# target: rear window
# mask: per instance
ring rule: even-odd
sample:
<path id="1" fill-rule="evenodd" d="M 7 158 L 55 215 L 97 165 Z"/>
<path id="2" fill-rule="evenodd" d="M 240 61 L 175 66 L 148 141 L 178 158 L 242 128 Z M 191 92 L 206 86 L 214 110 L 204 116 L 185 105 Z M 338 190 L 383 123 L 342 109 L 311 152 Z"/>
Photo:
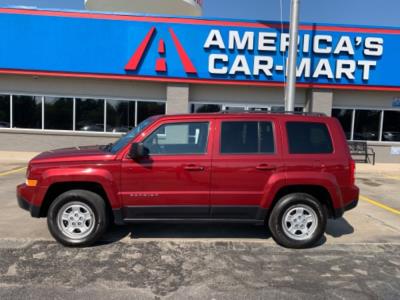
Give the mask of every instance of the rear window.
<path id="1" fill-rule="evenodd" d="M 230 122 L 222 122 L 221 135 L 221 153 L 226 154 L 267 154 L 274 153 L 275 149 L 273 131 L 273 126 L 271 122 L 250 122 L 242 121 L 234 122 L 228 121 Z"/>
<path id="2" fill-rule="evenodd" d="M 289 152 L 292 154 L 325 154 L 333 152 L 333 148 L 331 138 L 326 124 L 322 123 L 300 122 L 287 122 L 286 127 L 288 136 L 289 146 Z"/>

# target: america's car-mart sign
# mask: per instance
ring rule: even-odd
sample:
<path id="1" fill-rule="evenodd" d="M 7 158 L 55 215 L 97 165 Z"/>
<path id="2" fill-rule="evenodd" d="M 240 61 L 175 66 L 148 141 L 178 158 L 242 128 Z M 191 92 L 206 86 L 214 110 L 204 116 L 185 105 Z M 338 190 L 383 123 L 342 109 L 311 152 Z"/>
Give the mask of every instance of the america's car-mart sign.
<path id="1" fill-rule="evenodd" d="M 285 68 L 289 42 L 288 26 L 275 23 L 171 17 L 155 17 L 144 15 L 131 15 L 14 9 L 0 9 L 0 33 L 2 37 L 0 48 L 0 73 L 27 74 L 143 80 L 256 85 L 282 85 L 285 79 Z M 400 52 L 400 29 L 306 24 L 301 24 L 300 31 L 297 70 L 298 86 L 317 87 L 374 89 L 400 90 L 400 76 L 396 75 L 400 67 L 398 56 Z"/>

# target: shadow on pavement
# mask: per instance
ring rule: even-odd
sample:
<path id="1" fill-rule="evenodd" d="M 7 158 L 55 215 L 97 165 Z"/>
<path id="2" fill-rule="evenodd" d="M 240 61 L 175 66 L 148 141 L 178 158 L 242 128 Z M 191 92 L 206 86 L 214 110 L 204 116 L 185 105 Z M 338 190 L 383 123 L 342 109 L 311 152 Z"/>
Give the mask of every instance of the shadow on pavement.
<path id="1" fill-rule="evenodd" d="M 264 226 L 260 226 L 245 224 L 132 224 L 125 226 L 112 226 L 106 234 L 104 240 L 111 242 L 116 242 L 128 236 L 132 239 L 156 239 L 160 238 L 171 239 L 205 239 L 209 238 L 234 239 L 258 239 L 265 240 L 271 237 L 268 229 Z"/>
<path id="2" fill-rule="evenodd" d="M 271 237 L 269 230 L 265 226 L 246 224 L 131 224 L 124 226 L 112 226 L 105 235 L 102 242 L 95 244 L 98 246 L 117 242 L 127 237 L 137 240 L 146 239 L 217 239 L 247 240 L 269 240 Z M 333 224 L 339 228 L 332 228 L 328 225 L 326 233 L 338 237 L 344 234 L 350 234 L 348 227 L 341 223 L 341 225 Z M 319 242 L 312 248 L 321 246 L 326 243 L 326 238 L 324 235 Z M 345 223 L 349 225 L 352 231 L 354 229 L 343 219 Z"/>
<path id="3" fill-rule="evenodd" d="M 328 220 L 328 222 L 326 230 L 326 234 L 327 234 L 335 238 L 338 238 L 344 235 L 348 235 L 354 233 L 354 229 L 352 225 L 345 219 L 343 218 L 339 218 L 341 219 L 333 220 Z"/>
<path id="4" fill-rule="evenodd" d="M 127 237 L 131 239 L 234 239 L 244 239 L 267 240 L 271 238 L 270 232 L 266 226 L 249 224 L 202 224 L 164 224 L 158 223 L 152 224 L 148 223 L 144 224 L 139 223 L 122 226 L 112 225 L 104 236 L 103 241 L 96 245 L 102 245 L 117 242 Z M 325 234 L 328 235 L 337 238 L 354 233 L 354 228 L 346 219 L 342 218 L 335 220 L 329 218 Z M 327 242 L 326 236 L 324 235 L 318 243 L 312 248 L 321 246 Z"/>

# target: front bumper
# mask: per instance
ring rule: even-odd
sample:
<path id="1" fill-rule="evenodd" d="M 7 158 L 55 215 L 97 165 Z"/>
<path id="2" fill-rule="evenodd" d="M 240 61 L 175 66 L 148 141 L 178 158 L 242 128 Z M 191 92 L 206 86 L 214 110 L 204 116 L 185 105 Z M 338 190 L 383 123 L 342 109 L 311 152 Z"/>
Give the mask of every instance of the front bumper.
<path id="1" fill-rule="evenodd" d="M 40 216 L 40 207 L 33 205 L 28 199 L 27 201 L 27 196 L 32 194 L 32 190 L 24 184 L 22 184 L 17 186 L 17 200 L 19 207 L 25 210 L 29 211 L 32 217 L 39 218 Z"/>

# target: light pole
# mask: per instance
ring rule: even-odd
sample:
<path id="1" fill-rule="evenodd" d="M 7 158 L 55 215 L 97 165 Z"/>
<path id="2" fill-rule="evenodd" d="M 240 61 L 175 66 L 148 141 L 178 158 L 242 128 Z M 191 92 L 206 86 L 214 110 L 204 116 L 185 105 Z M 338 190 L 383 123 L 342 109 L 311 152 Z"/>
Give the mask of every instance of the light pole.
<path id="1" fill-rule="evenodd" d="M 298 39 L 298 34 L 299 12 L 300 0 L 291 0 L 291 10 L 290 31 L 289 54 L 287 83 L 285 93 L 285 111 L 294 111 L 296 90 L 296 69 L 297 61 Z"/>

